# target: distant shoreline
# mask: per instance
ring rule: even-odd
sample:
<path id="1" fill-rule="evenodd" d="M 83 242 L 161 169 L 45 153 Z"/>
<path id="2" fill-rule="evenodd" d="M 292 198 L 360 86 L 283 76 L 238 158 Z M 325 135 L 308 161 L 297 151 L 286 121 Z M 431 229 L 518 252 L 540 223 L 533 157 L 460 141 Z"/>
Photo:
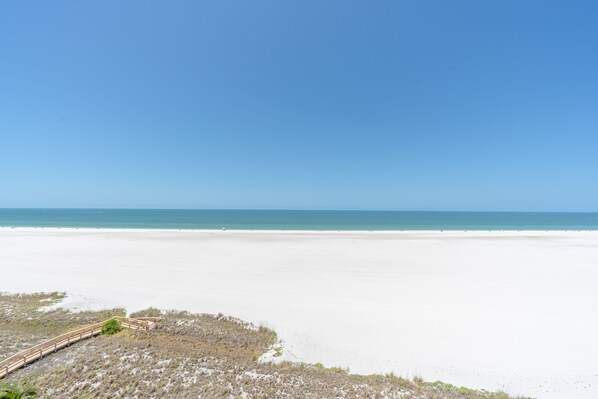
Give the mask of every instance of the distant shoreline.
<path id="1" fill-rule="evenodd" d="M 145 227 L 141 228 L 122 227 L 68 227 L 46 226 L 4 226 L 0 225 L 0 231 L 36 231 L 41 230 L 48 231 L 85 232 L 95 232 L 99 231 L 104 232 L 173 232 L 206 233 L 254 233 L 275 234 L 279 233 L 284 234 L 329 234 L 333 235 L 338 234 L 406 234 L 429 233 L 445 234 L 456 233 L 503 233 L 507 234 L 516 233 L 592 233 L 598 231 L 598 229 L 570 229 L 566 230 L 556 229 L 505 229 L 499 230 L 477 229 L 460 230 L 454 229 L 445 229 L 441 230 L 435 229 L 405 230 L 329 230 L 325 229 L 321 230 L 281 229 L 205 229 L 183 228 L 149 228 Z"/>
<path id="2" fill-rule="evenodd" d="M 8 227 L 53 228 L 131 229 L 213 231 L 225 230 L 229 231 L 326 231 L 330 232 L 339 231 L 359 232 L 380 231 L 398 232 L 405 231 L 567 231 L 585 230 L 589 231 L 598 230 L 598 213 L 549 213 L 527 212 L 479 212 L 373 211 L 235 210 L 109 209 L 0 209 L 0 226 Z"/>

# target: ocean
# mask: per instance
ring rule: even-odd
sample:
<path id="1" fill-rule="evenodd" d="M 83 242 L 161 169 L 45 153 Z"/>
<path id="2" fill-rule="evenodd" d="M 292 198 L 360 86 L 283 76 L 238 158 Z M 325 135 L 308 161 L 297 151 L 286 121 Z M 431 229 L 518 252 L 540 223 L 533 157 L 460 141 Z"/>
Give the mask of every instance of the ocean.
<path id="1" fill-rule="evenodd" d="M 243 230 L 311 230 L 348 231 L 435 230 L 598 230 L 598 213 L 497 212 L 373 211 L 261 210 L 189 210 L 167 209 L 0 209 L 0 227 L 56 227 L 89 228 L 166 229 L 220 229 Z"/>

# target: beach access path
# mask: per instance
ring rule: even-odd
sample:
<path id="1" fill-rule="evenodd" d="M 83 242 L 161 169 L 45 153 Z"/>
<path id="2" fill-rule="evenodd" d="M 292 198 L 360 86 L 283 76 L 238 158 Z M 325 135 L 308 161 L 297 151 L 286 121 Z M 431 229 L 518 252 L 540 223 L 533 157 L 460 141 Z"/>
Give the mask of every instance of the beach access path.
<path id="1" fill-rule="evenodd" d="M 0 379 L 15 371 L 50 354 L 55 353 L 60 350 L 80 341 L 99 335 L 105 322 L 112 319 L 116 319 L 123 327 L 135 330 L 140 330 L 147 331 L 152 330 L 161 319 L 153 317 L 140 317 L 132 318 L 116 316 L 105 321 L 86 326 L 60 335 L 36 345 L 0 361 Z"/>

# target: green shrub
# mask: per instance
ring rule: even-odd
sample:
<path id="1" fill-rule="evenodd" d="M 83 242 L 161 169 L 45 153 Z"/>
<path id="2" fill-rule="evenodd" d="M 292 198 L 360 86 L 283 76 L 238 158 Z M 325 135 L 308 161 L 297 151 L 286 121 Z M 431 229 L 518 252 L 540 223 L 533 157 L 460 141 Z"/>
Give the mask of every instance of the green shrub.
<path id="1" fill-rule="evenodd" d="M 325 370 L 325 366 L 321 363 L 315 363 L 314 365 L 313 363 L 313 368 L 319 371 L 324 370 Z"/>
<path id="2" fill-rule="evenodd" d="M 104 335 L 113 335 L 121 331 L 123 327 L 119 321 L 115 319 L 110 319 L 103 324 L 101 333 Z"/>
<path id="3" fill-rule="evenodd" d="M 0 399 L 32 399 L 37 397 L 37 391 L 35 388 L 31 387 L 21 381 L 20 383 L 14 384 L 0 384 Z"/>
<path id="4" fill-rule="evenodd" d="M 274 357 L 278 357 L 282 356 L 283 352 L 283 348 L 281 346 L 278 346 L 274 347 L 274 353 L 273 355 Z"/>

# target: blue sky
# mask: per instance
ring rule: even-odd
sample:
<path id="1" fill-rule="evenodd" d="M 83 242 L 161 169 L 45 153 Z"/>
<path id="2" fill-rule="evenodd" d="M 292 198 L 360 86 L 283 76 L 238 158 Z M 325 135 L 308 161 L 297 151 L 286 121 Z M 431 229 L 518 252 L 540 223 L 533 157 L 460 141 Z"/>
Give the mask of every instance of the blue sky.
<path id="1" fill-rule="evenodd" d="M 598 3 L 591 1 L 261 1 L 140 1 L 0 2 L 0 207 L 93 207 L 480 210 L 598 211 Z"/>

